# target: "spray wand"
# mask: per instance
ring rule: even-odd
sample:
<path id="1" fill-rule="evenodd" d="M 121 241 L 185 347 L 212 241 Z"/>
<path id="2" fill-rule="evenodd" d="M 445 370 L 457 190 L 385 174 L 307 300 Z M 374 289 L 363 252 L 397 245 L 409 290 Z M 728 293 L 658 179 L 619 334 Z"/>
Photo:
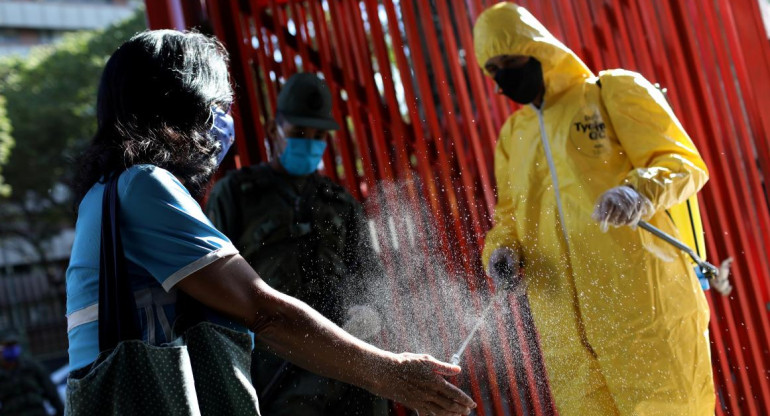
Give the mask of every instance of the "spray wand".
<path id="1" fill-rule="evenodd" d="M 462 355 L 475 334 L 480 327 L 483 323 L 487 315 L 496 301 L 500 298 L 504 291 L 498 291 L 489 303 L 484 310 L 482 314 L 471 331 L 463 342 L 460 347 L 457 351 L 451 358 L 451 364 L 458 365 L 460 361 Z"/>
<path id="2" fill-rule="evenodd" d="M 696 275 L 702 283 L 703 289 L 708 289 L 709 285 L 721 294 L 727 296 L 732 291 L 732 287 L 729 282 L 730 266 L 734 259 L 730 258 L 723 261 L 719 268 L 700 258 L 694 250 L 685 244 L 647 222 L 643 221 L 639 221 L 637 225 L 665 241 L 689 255 L 697 265 L 695 268 Z"/>
<path id="3" fill-rule="evenodd" d="M 485 320 L 489 312 L 497 301 L 507 292 L 519 293 L 519 288 L 523 288 L 523 280 L 520 273 L 515 273 L 512 267 L 505 262 L 500 262 L 494 265 L 498 272 L 497 276 L 502 276 L 501 281 L 495 281 L 496 293 L 485 308 L 476 323 L 455 354 L 451 358 L 450 362 L 454 365 L 458 365 L 465 350 L 472 339 Z"/>

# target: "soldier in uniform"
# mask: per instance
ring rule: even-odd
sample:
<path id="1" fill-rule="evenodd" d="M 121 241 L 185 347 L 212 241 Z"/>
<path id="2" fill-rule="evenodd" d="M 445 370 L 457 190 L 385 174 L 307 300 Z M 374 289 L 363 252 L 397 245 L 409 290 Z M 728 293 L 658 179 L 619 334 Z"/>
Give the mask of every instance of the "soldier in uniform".
<path id="1" fill-rule="evenodd" d="M 46 400 L 55 410 L 57 415 L 63 415 L 64 408 L 60 398 L 47 372 L 35 361 L 22 355 L 22 348 L 14 331 L 6 330 L 0 336 L 0 416 L 47 416 L 48 413 L 44 404 Z"/>
<path id="2" fill-rule="evenodd" d="M 213 224 L 233 241 L 243 256 L 269 285 L 303 301 L 357 337 L 367 339 L 380 332 L 380 315 L 366 303 L 367 276 L 378 276 L 380 268 L 366 232 L 366 219 L 361 206 L 345 189 L 317 172 L 325 148 L 327 132 L 340 129 L 331 112 L 331 95 L 327 85 L 313 73 L 299 73 L 289 78 L 279 95 L 275 119 L 267 125 L 272 155 L 272 161 L 230 172 L 213 187 L 207 205 L 207 213 Z M 252 367 L 252 379 L 265 415 L 373 415 L 387 412 L 387 403 L 359 388 L 316 375 L 291 365 L 262 348 L 257 338 Z"/>

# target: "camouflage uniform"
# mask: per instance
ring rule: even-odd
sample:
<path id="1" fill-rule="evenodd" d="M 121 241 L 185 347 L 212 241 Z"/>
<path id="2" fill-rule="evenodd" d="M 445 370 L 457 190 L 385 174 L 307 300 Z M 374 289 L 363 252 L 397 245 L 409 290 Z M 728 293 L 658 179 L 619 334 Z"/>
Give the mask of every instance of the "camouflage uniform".
<path id="1" fill-rule="evenodd" d="M 57 415 L 63 415 L 63 406 L 56 390 L 47 373 L 39 364 L 21 356 L 12 368 L 0 362 L 0 416 L 47 416 L 48 414 L 44 405 L 46 400 L 56 409 Z"/>
<path id="2" fill-rule="evenodd" d="M 270 286 L 305 302 L 338 325 L 342 324 L 345 309 L 352 303 L 366 303 L 366 275 L 378 276 L 380 269 L 366 233 L 366 220 L 361 205 L 343 188 L 317 172 L 301 178 L 278 172 L 265 163 L 230 173 L 218 182 L 212 191 L 207 206 L 207 213 L 213 224 L 232 240 L 242 255 Z M 252 377 L 264 415 L 372 415 L 386 412 L 386 403 L 359 388 L 321 377 L 285 363 L 282 359 L 262 349 L 257 338 L 257 346 L 253 354 Z"/>

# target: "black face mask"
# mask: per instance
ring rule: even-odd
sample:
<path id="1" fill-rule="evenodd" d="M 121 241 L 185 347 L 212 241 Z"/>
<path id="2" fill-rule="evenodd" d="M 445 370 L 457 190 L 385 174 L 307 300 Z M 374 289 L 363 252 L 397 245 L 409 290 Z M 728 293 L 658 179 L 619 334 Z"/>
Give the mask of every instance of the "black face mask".
<path id="1" fill-rule="evenodd" d="M 503 68 L 496 71 L 494 79 L 502 91 L 503 94 L 512 100 L 520 104 L 528 104 L 534 101 L 540 91 L 543 84 L 543 78 L 542 67 L 539 61 L 531 57 L 530 59 L 524 66 L 517 68 Z"/>

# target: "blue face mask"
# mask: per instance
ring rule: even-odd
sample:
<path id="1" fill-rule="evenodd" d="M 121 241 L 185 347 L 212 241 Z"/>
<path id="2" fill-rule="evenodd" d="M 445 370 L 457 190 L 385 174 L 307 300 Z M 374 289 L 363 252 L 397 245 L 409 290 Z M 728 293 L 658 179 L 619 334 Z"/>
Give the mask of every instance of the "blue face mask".
<path id="1" fill-rule="evenodd" d="M 320 163 L 327 144 L 325 140 L 308 139 L 300 138 L 287 138 L 287 145 L 283 152 L 279 157 L 281 164 L 291 175 L 298 176 L 303 176 L 308 175 L 316 171 Z"/>
<path id="2" fill-rule="evenodd" d="M 234 121 L 231 115 L 217 107 L 212 107 L 213 123 L 210 133 L 214 140 L 221 142 L 221 150 L 217 155 L 217 166 L 219 166 L 233 143 L 235 134 L 234 125 Z"/>
<path id="3" fill-rule="evenodd" d="M 2 356 L 3 354 L 3 360 L 7 362 L 16 362 L 21 354 L 21 346 L 18 344 L 14 344 L 12 345 L 8 345 L 3 347 Z"/>

